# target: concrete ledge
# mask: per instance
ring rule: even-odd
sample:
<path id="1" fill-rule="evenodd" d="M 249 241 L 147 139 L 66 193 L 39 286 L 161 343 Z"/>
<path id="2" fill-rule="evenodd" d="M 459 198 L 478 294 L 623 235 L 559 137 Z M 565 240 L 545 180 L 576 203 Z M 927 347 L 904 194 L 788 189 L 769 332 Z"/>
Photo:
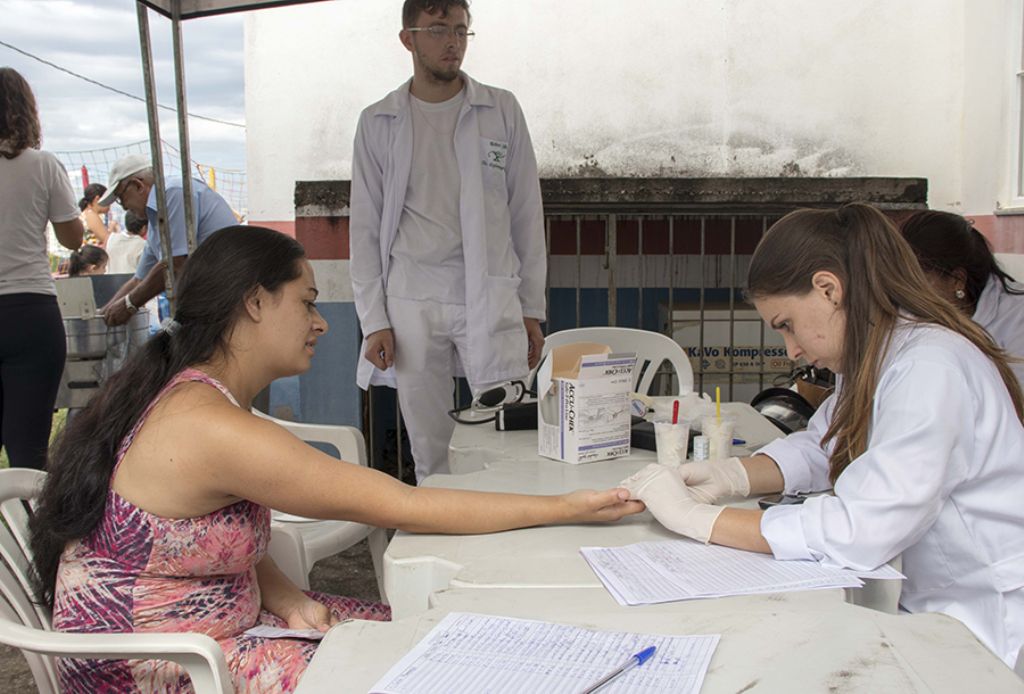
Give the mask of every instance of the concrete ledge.
<path id="1" fill-rule="evenodd" d="M 542 179 L 541 184 L 546 213 L 615 212 L 619 213 L 659 211 L 686 212 L 712 211 L 745 213 L 780 212 L 799 207 L 829 207 L 857 201 L 869 202 L 887 210 L 911 210 L 927 208 L 927 178 L 858 177 L 854 178 L 598 178 Z M 328 181 L 300 181 L 295 184 L 296 216 L 348 215 L 351 182 L 343 180 Z"/>

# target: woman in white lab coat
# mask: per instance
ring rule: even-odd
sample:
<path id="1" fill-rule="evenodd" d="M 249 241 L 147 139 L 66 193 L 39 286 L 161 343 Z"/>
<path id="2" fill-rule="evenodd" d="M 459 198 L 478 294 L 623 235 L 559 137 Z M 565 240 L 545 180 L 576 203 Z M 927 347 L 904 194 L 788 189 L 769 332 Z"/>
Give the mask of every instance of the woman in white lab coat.
<path id="1" fill-rule="evenodd" d="M 1001 351 L 980 327 L 932 289 L 903 238 L 884 215 L 868 205 L 850 204 L 835 210 L 798 210 L 774 224 L 754 253 L 749 270 L 748 293 L 764 320 L 783 335 L 790 357 L 833 370 L 840 376 L 836 392 L 818 410 L 806 430 L 768 445 L 751 458 L 688 464 L 677 469 L 651 465 L 624 483 L 667 528 L 702 541 L 769 553 L 781 560 L 804 559 L 859 570 L 875 569 L 902 553 L 905 580 L 900 603 L 908 612 L 943 612 L 963 621 L 999 658 L 1012 665 L 1024 639 L 1024 478 L 1021 390 Z M 776 506 L 764 512 L 715 505 L 721 498 L 775 492 L 825 491 L 834 492 L 810 498 L 801 505 Z"/>
<path id="2" fill-rule="evenodd" d="M 1024 385 L 1024 287 L 1001 268 L 984 236 L 975 228 L 970 220 L 952 213 L 929 210 L 916 213 L 901 223 L 901 232 L 914 251 L 927 277 L 938 292 L 984 328 L 1011 357 L 1023 360 L 1010 362 L 1018 380 Z"/>

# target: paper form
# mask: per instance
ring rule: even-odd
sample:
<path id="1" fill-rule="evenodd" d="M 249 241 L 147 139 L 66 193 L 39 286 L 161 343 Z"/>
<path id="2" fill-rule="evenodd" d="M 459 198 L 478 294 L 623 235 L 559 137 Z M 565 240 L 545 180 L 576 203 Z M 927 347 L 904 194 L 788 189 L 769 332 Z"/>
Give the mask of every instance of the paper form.
<path id="1" fill-rule="evenodd" d="M 689 599 L 834 588 L 859 587 L 863 585 L 856 572 L 826 567 L 814 561 L 779 561 L 767 555 L 718 546 L 707 546 L 688 540 L 639 543 L 615 548 L 583 547 L 581 553 L 616 601 L 623 605 L 649 604 Z M 887 566 L 872 572 L 858 572 L 867 578 L 902 578 L 901 574 Z"/>
<path id="2" fill-rule="evenodd" d="M 524 692 L 543 692 L 547 694 L 577 694 L 634 654 L 650 646 L 655 646 L 657 650 L 650 660 L 624 674 L 602 689 L 602 694 L 698 693 L 719 640 L 719 635 L 691 636 L 671 636 L 599 631 L 539 621 L 454 612 L 448 615 L 371 689 L 371 694 L 520 694 Z"/>

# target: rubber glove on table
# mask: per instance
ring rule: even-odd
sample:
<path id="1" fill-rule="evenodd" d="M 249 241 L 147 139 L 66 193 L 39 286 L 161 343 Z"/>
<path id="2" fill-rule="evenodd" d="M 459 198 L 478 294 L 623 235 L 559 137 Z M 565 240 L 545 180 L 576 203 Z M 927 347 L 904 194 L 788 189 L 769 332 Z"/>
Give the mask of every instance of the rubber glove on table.
<path id="1" fill-rule="evenodd" d="M 712 461 L 697 461 L 683 464 L 677 468 L 677 472 L 693 497 L 699 501 L 706 503 L 718 503 L 721 499 L 731 497 L 747 497 L 750 493 L 750 482 L 745 468 L 737 457 L 732 457 L 724 460 Z"/>
<path id="2" fill-rule="evenodd" d="M 724 508 L 703 503 L 697 500 L 683 482 L 675 468 L 653 463 L 621 482 L 619 486 L 629 490 L 632 498 L 641 500 L 661 524 L 674 532 L 701 541 L 707 545 L 715 522 Z"/>

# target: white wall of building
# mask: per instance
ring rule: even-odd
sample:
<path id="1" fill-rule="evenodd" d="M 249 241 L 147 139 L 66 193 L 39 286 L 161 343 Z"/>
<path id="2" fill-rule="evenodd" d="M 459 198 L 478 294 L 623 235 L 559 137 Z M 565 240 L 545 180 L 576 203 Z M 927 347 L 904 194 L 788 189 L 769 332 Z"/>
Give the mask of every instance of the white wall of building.
<path id="1" fill-rule="evenodd" d="M 463 67 L 477 79 L 511 89 L 519 98 L 529 121 L 543 175 L 680 176 L 917 176 L 929 178 L 932 207 L 988 215 L 1009 192 L 1011 117 L 1021 30 L 1019 3 L 1012 0 L 769 0 L 631 0 L 476 0 L 472 6 L 477 37 L 470 45 Z M 411 59 L 398 40 L 401 0 L 339 0 L 251 13 L 246 24 L 246 96 L 251 220 L 292 220 L 294 181 L 349 177 L 354 128 L 360 110 L 403 82 L 411 73 Z"/>

